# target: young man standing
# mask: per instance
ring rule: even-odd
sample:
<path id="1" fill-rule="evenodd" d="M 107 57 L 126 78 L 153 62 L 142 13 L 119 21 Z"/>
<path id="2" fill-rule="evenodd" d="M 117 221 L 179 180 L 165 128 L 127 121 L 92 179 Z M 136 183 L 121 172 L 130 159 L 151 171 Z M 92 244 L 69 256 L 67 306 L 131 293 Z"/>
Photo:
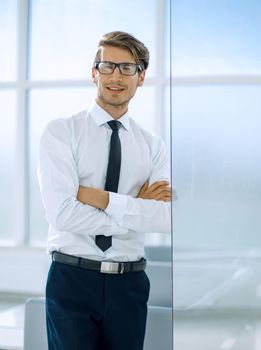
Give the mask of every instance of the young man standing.
<path id="1" fill-rule="evenodd" d="M 161 139 L 144 130 L 128 115 L 128 105 L 137 88 L 143 85 L 149 62 L 149 53 L 145 45 L 128 33 L 120 32 L 112 32 L 103 36 L 99 43 L 92 71 L 92 79 L 97 87 L 97 98 L 90 108 L 69 118 L 52 121 L 46 128 L 40 141 L 39 164 L 38 173 L 42 197 L 49 225 L 48 250 L 53 256 L 46 287 L 46 313 L 49 350 L 143 350 L 149 291 L 149 281 L 145 272 L 146 262 L 144 255 L 144 233 L 149 232 L 157 232 L 170 233 L 170 207 L 171 193 L 169 182 L 169 164 L 166 149 Z"/>

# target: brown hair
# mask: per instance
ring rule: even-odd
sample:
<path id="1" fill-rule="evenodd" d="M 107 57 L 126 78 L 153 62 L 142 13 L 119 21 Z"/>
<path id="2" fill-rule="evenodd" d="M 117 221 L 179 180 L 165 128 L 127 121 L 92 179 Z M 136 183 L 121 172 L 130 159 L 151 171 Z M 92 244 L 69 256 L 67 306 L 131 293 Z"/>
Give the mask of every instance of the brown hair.
<path id="1" fill-rule="evenodd" d="M 133 56 L 137 64 L 139 64 L 143 67 L 141 68 L 147 70 L 149 63 L 149 52 L 146 46 L 132 35 L 128 33 L 120 31 L 114 31 L 104 35 L 100 40 L 98 44 L 98 48 L 95 57 L 94 63 L 100 60 L 101 48 L 103 46 L 112 46 L 121 48 L 129 50 Z"/>

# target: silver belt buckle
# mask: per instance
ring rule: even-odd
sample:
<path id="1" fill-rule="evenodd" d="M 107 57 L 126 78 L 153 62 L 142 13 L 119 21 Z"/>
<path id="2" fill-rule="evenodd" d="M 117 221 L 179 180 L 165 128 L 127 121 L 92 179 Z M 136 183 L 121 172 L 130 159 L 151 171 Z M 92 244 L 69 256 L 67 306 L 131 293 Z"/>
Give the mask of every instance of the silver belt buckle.
<path id="1" fill-rule="evenodd" d="M 116 274 L 122 274 L 124 270 L 124 264 L 122 263 L 112 262 L 104 261 L 101 263 L 101 267 L 100 271 L 101 273 Z M 119 271 L 119 267 L 120 265 L 120 269 Z"/>

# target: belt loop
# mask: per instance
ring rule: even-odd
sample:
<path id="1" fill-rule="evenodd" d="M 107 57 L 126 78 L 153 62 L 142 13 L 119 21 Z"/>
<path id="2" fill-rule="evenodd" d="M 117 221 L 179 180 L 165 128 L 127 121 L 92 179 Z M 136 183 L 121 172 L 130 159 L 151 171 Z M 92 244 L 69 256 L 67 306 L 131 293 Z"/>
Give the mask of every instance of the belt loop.
<path id="1" fill-rule="evenodd" d="M 81 267 L 81 263 L 82 259 L 80 256 L 78 259 L 78 267 Z"/>
<path id="2" fill-rule="evenodd" d="M 124 270 L 124 263 L 120 262 L 122 263 L 119 263 L 120 270 L 119 273 L 122 274 L 123 274 Z"/>

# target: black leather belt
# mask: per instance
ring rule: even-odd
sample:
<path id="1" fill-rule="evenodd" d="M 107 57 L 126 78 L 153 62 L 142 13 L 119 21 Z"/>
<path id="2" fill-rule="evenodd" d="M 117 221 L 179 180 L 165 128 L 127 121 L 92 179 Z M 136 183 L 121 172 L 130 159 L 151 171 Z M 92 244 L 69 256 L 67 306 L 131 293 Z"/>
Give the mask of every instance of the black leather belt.
<path id="1" fill-rule="evenodd" d="M 140 261 L 126 262 L 99 261 L 91 260 L 62 253 L 55 251 L 52 254 L 52 260 L 61 263 L 73 266 L 77 266 L 79 267 L 96 271 L 103 273 L 114 274 L 121 274 L 125 273 L 134 272 L 144 271 L 146 267 L 146 259 L 141 259 Z"/>

